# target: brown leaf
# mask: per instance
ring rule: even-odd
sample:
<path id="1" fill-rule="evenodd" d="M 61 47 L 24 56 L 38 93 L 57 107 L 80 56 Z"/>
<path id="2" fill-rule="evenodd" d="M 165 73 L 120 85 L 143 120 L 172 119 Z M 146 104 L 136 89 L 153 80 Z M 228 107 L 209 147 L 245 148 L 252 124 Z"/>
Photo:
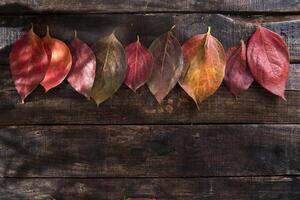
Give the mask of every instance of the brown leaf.
<path id="1" fill-rule="evenodd" d="M 262 27 L 258 27 L 256 31 L 252 36 L 248 44 L 247 53 L 248 64 L 253 75 L 256 81 L 266 89 L 272 93 L 279 96 L 285 100 L 284 93 L 288 77 L 289 67 L 289 53 L 287 44 L 284 41 L 278 34 L 274 32 Z"/>
<path id="2" fill-rule="evenodd" d="M 186 91 L 189 96 L 191 96 L 199 109 L 199 104 L 205 99 L 215 93 L 221 84 L 224 77 L 225 69 L 225 62 L 226 62 L 224 49 L 220 42 L 210 34 L 210 26 L 207 34 L 194 36 L 184 43 L 183 48 L 187 70 L 185 74 L 179 82 L 182 88 Z"/>
<path id="3" fill-rule="evenodd" d="M 150 79 L 148 83 L 148 86 L 151 92 L 155 97 L 160 104 L 167 95 L 174 87 L 178 81 L 182 73 L 183 69 L 183 57 L 180 43 L 179 42 L 172 32 L 173 27 L 169 32 L 163 34 L 153 41 L 149 49 L 152 53 L 154 60 L 154 65 L 152 74 Z"/>
<path id="4" fill-rule="evenodd" d="M 115 36 L 113 32 L 111 35 L 104 38 L 98 41 L 93 47 L 94 52 L 96 56 L 97 65 L 96 74 L 95 80 L 92 89 L 91 97 L 95 100 L 97 106 L 106 100 L 114 94 L 119 88 L 122 84 L 124 80 L 126 73 L 127 69 L 127 65 L 125 53 L 124 49 L 122 45 Z"/>
<path id="5" fill-rule="evenodd" d="M 153 67 L 153 57 L 150 51 L 143 46 L 139 40 L 139 36 L 137 41 L 128 45 L 125 49 L 128 65 L 127 74 L 125 80 L 125 84 L 134 91 L 136 91 L 136 90 L 147 82 L 151 75 Z"/>
<path id="6" fill-rule="evenodd" d="M 46 92 L 53 88 L 57 86 L 65 79 L 69 72 L 71 68 L 72 64 L 72 57 L 69 49 L 67 45 L 62 41 L 51 37 L 49 33 L 49 29 L 47 26 L 47 35 L 43 38 L 42 38 L 47 54 L 48 54 L 49 64 L 47 72 L 41 84 L 45 89 Z"/>
<path id="7" fill-rule="evenodd" d="M 19 40 L 15 42 L 10 53 L 9 60 L 12 77 L 13 81 L 14 79 L 15 86 L 22 100 L 22 103 L 24 103 L 25 98 L 37 87 L 43 79 L 46 73 L 48 65 L 48 58 L 41 39 L 33 32 L 33 27 L 31 30 L 23 35 Z"/>
<path id="8" fill-rule="evenodd" d="M 90 94 L 94 81 L 95 77 L 96 65 L 96 58 L 93 52 L 89 46 L 78 38 L 77 35 L 76 30 L 74 40 L 70 43 L 69 47 L 72 55 L 72 67 L 68 77 L 68 81 L 70 84 L 75 90 L 89 99 L 90 98 Z"/>
<path id="9" fill-rule="evenodd" d="M 241 40 L 240 44 L 231 48 L 229 48 L 226 52 L 227 63 L 226 66 L 224 81 L 227 86 L 232 94 L 235 96 L 237 96 L 241 93 L 249 88 L 253 81 L 253 77 L 249 68 L 247 64 L 246 46 L 243 40 Z"/>

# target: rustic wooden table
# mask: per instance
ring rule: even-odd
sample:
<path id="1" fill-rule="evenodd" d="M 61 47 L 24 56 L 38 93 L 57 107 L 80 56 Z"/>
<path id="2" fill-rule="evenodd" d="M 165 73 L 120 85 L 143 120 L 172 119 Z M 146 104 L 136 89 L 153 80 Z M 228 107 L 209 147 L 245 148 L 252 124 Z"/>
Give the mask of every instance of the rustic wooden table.
<path id="1" fill-rule="evenodd" d="M 96 0 L 1 0 L 0 5 L 0 173 L 0 199 L 121 199 L 136 200 L 167 199 L 258 200 L 300 200 L 300 64 L 300 34 L 300 0 L 258 0 L 254 1 L 240 0 L 132 0 L 128 1 Z M 29 29 L 31 21 L 38 35 L 44 35 L 46 25 L 50 26 L 51 34 L 67 42 L 72 39 L 74 29 L 78 30 L 79 37 L 91 45 L 99 38 L 115 30 L 118 37 L 124 45 L 135 40 L 137 33 L 147 46 L 159 35 L 175 24 L 177 37 L 182 41 L 195 34 L 205 32 L 209 24 L 212 28 L 212 34 L 219 38 L 226 48 L 238 43 L 241 38 L 248 38 L 258 22 L 282 35 L 288 44 L 291 52 L 291 69 L 286 94 L 288 100 L 285 102 L 269 94 L 256 84 L 238 98 L 234 99 L 223 85 L 216 94 L 201 104 L 199 112 L 184 91 L 177 86 L 162 104 L 158 105 L 145 86 L 135 94 L 124 86 L 113 97 L 98 108 L 94 104 L 78 94 L 66 83 L 45 94 L 40 87 L 29 97 L 26 104 L 22 105 L 11 80 L 8 63 L 8 53 L 12 44 L 24 31 Z"/>

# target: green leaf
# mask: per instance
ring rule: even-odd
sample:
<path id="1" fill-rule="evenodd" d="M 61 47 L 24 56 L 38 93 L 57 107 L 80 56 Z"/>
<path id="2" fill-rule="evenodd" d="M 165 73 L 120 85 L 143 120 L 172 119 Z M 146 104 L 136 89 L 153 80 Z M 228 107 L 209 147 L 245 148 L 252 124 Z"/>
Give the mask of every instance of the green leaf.
<path id="1" fill-rule="evenodd" d="M 126 74 L 127 68 L 127 63 L 124 49 L 122 45 L 119 41 L 115 36 L 113 32 L 111 35 L 99 40 L 93 47 L 94 52 L 96 57 L 97 66 L 95 80 L 92 89 L 91 96 L 96 102 L 97 106 L 112 96 L 119 88 L 122 84 L 124 80 Z"/>

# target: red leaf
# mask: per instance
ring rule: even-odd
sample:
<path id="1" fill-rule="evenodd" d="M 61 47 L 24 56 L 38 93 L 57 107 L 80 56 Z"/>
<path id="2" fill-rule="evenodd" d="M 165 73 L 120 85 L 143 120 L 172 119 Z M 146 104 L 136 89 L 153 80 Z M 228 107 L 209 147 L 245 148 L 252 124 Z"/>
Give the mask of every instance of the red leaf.
<path id="1" fill-rule="evenodd" d="M 76 32 L 75 31 L 75 36 L 74 40 L 70 43 L 69 47 L 72 55 L 72 67 L 67 80 L 74 89 L 81 94 L 85 96 L 89 99 L 90 98 L 90 94 L 93 84 L 95 78 L 96 66 L 96 58 L 93 52 L 89 46 L 85 43 L 78 39 Z"/>
<path id="2" fill-rule="evenodd" d="M 33 28 L 31 30 L 22 36 L 19 40 L 15 42 L 10 53 L 9 59 L 11 72 L 12 74 L 12 79 L 14 80 L 15 86 L 22 100 L 22 103 L 24 103 L 25 98 L 38 86 L 43 79 L 46 73 L 48 65 L 48 58 L 41 39 L 33 32 Z"/>
<path id="3" fill-rule="evenodd" d="M 72 57 L 70 51 L 68 47 L 63 41 L 53 38 L 50 36 L 48 26 L 47 28 L 47 35 L 43 38 L 42 39 L 48 55 L 48 57 L 50 60 L 47 72 L 41 84 L 45 89 L 46 92 L 53 88 L 57 86 L 65 79 L 69 72 L 71 68 L 72 64 Z"/>
<path id="4" fill-rule="evenodd" d="M 282 38 L 277 34 L 267 29 L 262 27 L 258 27 L 256 31 L 252 36 L 249 42 L 247 50 L 247 54 L 248 64 L 253 75 L 256 81 L 266 89 L 272 93 L 279 96 L 285 100 L 284 93 L 288 77 L 289 65 L 289 56 L 288 47 Z"/>
<path id="5" fill-rule="evenodd" d="M 225 73 L 224 81 L 227 86 L 232 94 L 235 96 L 237 96 L 249 88 L 253 81 L 253 77 L 249 68 L 247 64 L 246 46 L 244 42 L 242 40 L 241 43 L 238 45 L 228 49 L 226 53 L 227 61 L 227 63 Z"/>
<path id="6" fill-rule="evenodd" d="M 201 42 L 204 38 L 207 35 L 205 34 L 198 34 L 193 36 L 186 41 L 184 43 L 182 46 L 182 50 L 184 58 L 185 70 L 189 67 L 190 62 L 192 59 L 196 54 L 200 46 Z"/>
<path id="7" fill-rule="evenodd" d="M 145 48 L 140 42 L 138 37 L 137 42 L 132 43 L 128 45 L 125 49 L 125 52 L 127 57 L 128 65 L 127 74 L 125 80 L 125 84 L 131 89 L 135 92 L 138 88 L 145 84 L 150 77 L 152 72 L 153 64 L 153 57 L 150 51 Z"/>

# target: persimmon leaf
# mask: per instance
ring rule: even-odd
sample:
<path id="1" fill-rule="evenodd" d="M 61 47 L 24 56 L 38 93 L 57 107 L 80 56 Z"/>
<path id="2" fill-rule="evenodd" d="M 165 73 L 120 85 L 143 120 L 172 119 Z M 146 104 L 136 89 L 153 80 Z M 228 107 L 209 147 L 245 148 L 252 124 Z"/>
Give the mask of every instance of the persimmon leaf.
<path id="1" fill-rule="evenodd" d="M 255 33 L 251 37 L 248 44 L 247 53 L 248 64 L 253 75 L 256 81 L 263 87 L 270 92 L 285 99 L 284 93 L 288 77 L 289 67 L 289 54 L 288 47 L 284 40 L 276 33 L 272 31 L 262 27 L 258 27 Z"/>
<path id="2" fill-rule="evenodd" d="M 69 49 L 67 45 L 62 41 L 55 38 L 52 38 L 49 33 L 49 29 L 47 26 L 47 32 L 46 36 L 42 39 L 43 42 L 48 56 L 49 62 L 48 69 L 44 78 L 41 84 L 44 88 L 46 92 L 53 88 L 57 86 L 65 79 L 69 72 L 71 68 L 72 64 L 72 57 Z"/>
<path id="3" fill-rule="evenodd" d="M 172 32 L 173 27 L 169 32 L 163 34 L 153 41 L 149 49 L 153 56 L 154 60 L 154 64 L 152 74 L 150 80 L 149 78 L 148 86 L 151 92 L 155 97 L 160 104 L 167 95 L 174 87 L 180 78 L 183 71 L 183 57 L 180 43 L 179 42 Z"/>
<path id="4" fill-rule="evenodd" d="M 48 58 L 44 47 L 41 39 L 33 32 L 33 27 L 31 30 L 23 35 L 20 39 L 15 42 L 10 53 L 9 60 L 12 77 L 17 91 L 21 97 L 23 104 L 25 99 L 40 83 L 43 79 L 46 73 L 48 65 Z"/>
<path id="5" fill-rule="evenodd" d="M 134 91 L 136 91 L 136 90 L 147 82 L 151 75 L 153 67 L 153 57 L 151 52 L 143 46 L 139 40 L 139 36 L 137 40 L 137 41 L 128 45 L 125 49 L 128 64 L 127 75 L 126 73 L 125 83 L 128 87 Z"/>
<path id="6" fill-rule="evenodd" d="M 192 97 L 196 104 L 199 110 L 199 104 L 208 97 L 215 93 L 221 84 L 224 77 L 225 69 L 225 65 L 226 61 L 224 48 L 218 40 L 210 34 L 210 27 L 207 34 L 198 35 L 194 36 L 184 43 L 183 48 L 185 59 L 186 72 L 182 77 L 179 82 L 182 88 L 186 91 L 188 95 Z"/>
<path id="7" fill-rule="evenodd" d="M 98 41 L 93 45 L 93 49 L 96 56 L 97 65 L 96 74 L 95 80 L 92 89 L 91 96 L 96 102 L 97 106 L 109 98 L 117 91 L 124 81 L 127 69 L 127 62 L 125 52 L 123 46 L 115 36 L 113 32 L 111 35 L 103 38 Z"/>
<path id="8" fill-rule="evenodd" d="M 90 99 L 90 95 L 92 87 L 94 82 L 96 69 L 96 58 L 91 48 L 85 43 L 80 40 L 77 36 L 76 30 L 75 32 L 75 36 L 73 40 L 69 45 L 69 48 L 71 52 L 72 56 L 72 66 L 71 70 L 67 79 L 71 86 L 78 92 L 83 95 L 87 98 Z"/>
<path id="9" fill-rule="evenodd" d="M 244 91 L 248 89 L 254 80 L 250 70 L 248 66 L 247 61 L 246 46 L 243 40 L 241 40 L 240 44 L 236 46 L 229 48 L 226 52 L 226 56 L 227 62 L 225 72 L 224 81 L 226 85 L 234 96 L 238 96 L 239 95 Z"/>

